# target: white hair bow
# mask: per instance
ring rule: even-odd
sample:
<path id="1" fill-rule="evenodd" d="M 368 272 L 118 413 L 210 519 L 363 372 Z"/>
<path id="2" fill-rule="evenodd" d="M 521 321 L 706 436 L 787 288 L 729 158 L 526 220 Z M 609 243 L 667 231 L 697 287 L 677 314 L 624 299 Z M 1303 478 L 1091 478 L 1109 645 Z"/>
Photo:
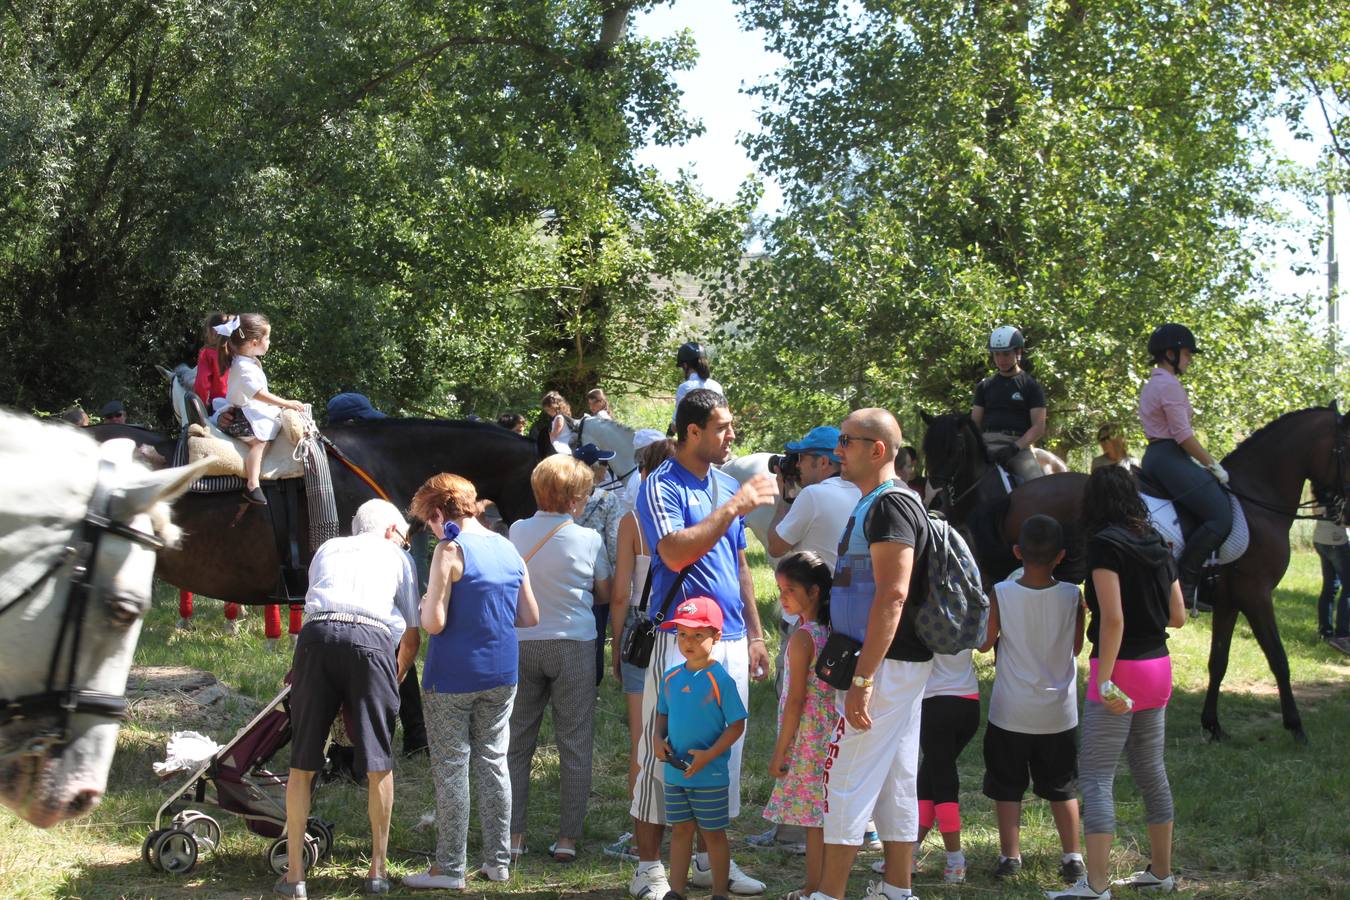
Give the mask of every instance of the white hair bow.
<path id="1" fill-rule="evenodd" d="M 231 336 L 235 330 L 239 328 L 240 321 L 238 315 L 221 324 L 213 326 L 213 330 L 217 333 L 227 338 Z"/>

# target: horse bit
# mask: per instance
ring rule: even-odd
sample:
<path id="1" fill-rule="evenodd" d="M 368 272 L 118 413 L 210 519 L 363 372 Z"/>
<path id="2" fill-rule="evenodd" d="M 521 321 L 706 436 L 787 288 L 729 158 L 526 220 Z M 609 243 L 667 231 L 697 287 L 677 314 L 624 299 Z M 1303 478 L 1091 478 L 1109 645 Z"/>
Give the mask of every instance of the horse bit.
<path id="1" fill-rule="evenodd" d="M 55 747 L 57 757 L 72 740 L 71 718 L 79 713 L 120 722 L 126 718 L 128 705 L 125 697 L 74 686 L 86 611 L 94 588 L 94 568 L 101 539 L 108 532 L 157 551 L 165 548 L 162 539 L 110 519 L 108 512 L 112 492 L 107 477 L 114 464 L 102 459 L 98 479 L 86 513 L 71 541 L 38 579 L 0 609 L 0 616 L 27 600 L 69 563 L 73 567 L 60 627 L 51 656 L 44 691 L 12 698 L 0 698 L 0 725 L 55 712 L 58 721 L 18 749 L 0 756 L 42 756 Z M 104 598 L 118 626 L 129 626 L 145 613 L 121 597 L 109 595 Z M 62 650 L 69 644 L 63 687 L 57 686 Z"/>

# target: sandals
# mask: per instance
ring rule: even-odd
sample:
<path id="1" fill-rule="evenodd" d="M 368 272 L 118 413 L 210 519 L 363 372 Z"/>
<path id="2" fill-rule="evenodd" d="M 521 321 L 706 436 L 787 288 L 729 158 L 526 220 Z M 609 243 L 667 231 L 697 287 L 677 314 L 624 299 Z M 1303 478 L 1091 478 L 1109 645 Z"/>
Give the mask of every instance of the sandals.
<path id="1" fill-rule="evenodd" d="M 561 847 L 555 842 L 549 846 L 548 851 L 553 860 L 559 863 L 571 863 L 575 861 L 577 854 L 575 847 Z"/>

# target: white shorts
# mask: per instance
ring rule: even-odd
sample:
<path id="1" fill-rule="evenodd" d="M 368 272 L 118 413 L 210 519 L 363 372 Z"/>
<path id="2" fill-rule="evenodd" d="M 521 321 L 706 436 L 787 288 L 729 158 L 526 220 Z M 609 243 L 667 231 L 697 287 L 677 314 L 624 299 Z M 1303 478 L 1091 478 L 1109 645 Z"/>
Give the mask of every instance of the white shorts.
<path id="1" fill-rule="evenodd" d="M 824 842 L 832 844 L 861 846 L 868 819 L 873 817 L 881 841 L 916 841 L 918 836 L 917 777 L 921 712 L 924 689 L 931 669 L 931 662 L 908 662 L 887 659 L 876 672 L 869 710 L 873 726 L 865 731 L 858 731 L 843 718 L 845 692 L 837 692 L 837 707 L 840 714 L 831 741 L 825 767 Z"/>
<path id="2" fill-rule="evenodd" d="M 636 820 L 652 824 L 666 825 L 664 795 L 664 763 L 656 759 L 654 750 L 655 744 L 659 678 L 669 669 L 684 662 L 674 632 L 658 631 L 651 659 L 645 675 L 642 706 L 643 726 L 639 741 L 637 757 L 639 769 L 634 788 L 630 813 Z M 713 647 L 712 657 L 726 669 L 736 684 L 743 704 L 749 709 L 749 684 L 748 641 L 744 637 L 733 640 L 718 640 Z M 744 734 L 730 748 L 729 768 L 729 817 L 734 820 L 740 813 L 740 776 L 742 755 L 745 738 Z"/>

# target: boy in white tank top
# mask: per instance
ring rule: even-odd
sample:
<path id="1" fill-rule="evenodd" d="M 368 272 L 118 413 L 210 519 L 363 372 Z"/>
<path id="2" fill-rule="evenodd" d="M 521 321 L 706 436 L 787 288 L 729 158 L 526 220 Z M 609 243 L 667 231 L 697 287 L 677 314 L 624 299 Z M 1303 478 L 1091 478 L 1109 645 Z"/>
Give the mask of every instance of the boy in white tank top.
<path id="1" fill-rule="evenodd" d="M 993 590 L 985 651 L 997 645 L 995 676 L 984 740 L 985 774 L 983 792 L 996 803 L 1001 853 L 994 874 L 999 880 L 1020 872 L 1020 803 L 1029 783 L 1036 795 L 1050 802 L 1062 846 L 1061 875 L 1070 884 L 1085 872 L 1079 839 L 1079 817 L 1077 795 L 1077 655 L 1082 648 L 1085 611 L 1078 586 L 1056 581 L 1051 574 L 1064 555 L 1062 528 L 1054 518 L 1038 514 L 1024 521 L 1014 550 L 1024 566 L 1021 578 L 999 582 Z"/>

